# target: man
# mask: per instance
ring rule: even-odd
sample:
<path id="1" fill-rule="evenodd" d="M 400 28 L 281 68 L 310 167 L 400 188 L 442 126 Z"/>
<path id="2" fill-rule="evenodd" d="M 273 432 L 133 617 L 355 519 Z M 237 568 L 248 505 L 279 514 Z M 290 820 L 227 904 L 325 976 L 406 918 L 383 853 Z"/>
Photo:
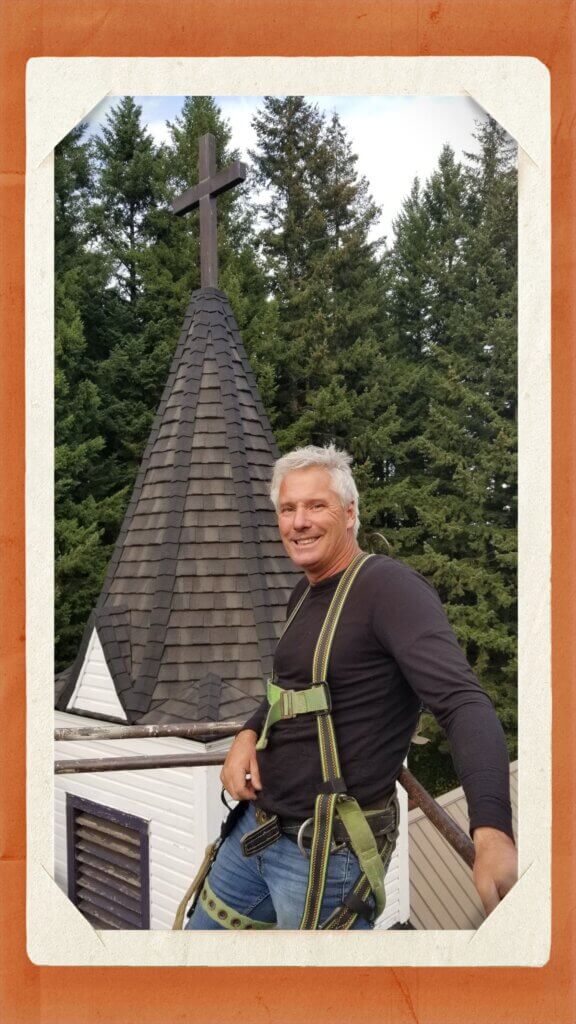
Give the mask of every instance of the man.
<path id="1" fill-rule="evenodd" d="M 250 927 L 343 927 L 365 929 L 373 927 L 379 883 L 371 866 L 371 885 L 359 892 L 353 884 L 368 869 L 342 824 L 325 858 L 325 877 L 315 890 L 309 877 L 316 854 L 318 806 L 346 820 L 345 811 L 360 804 L 376 837 L 380 825 L 379 849 L 382 875 L 391 851 L 389 824 L 395 783 L 424 703 L 444 726 L 468 802 L 475 852 L 474 881 L 488 914 L 515 882 L 517 869 L 508 790 L 508 759 L 503 733 L 488 696 L 481 689 L 459 647 L 434 589 L 418 573 L 399 561 L 383 556 L 362 557 L 358 544 L 358 493 L 350 468 L 350 456 L 333 448 L 308 447 L 289 453 L 276 463 L 271 486 L 282 541 L 291 560 L 305 572 L 288 605 L 289 624 L 276 649 L 272 692 L 309 690 L 317 655 L 317 642 L 335 595 L 352 571 L 356 574 L 340 610 L 327 672 L 331 704 L 323 709 L 333 722 L 336 769 L 326 781 L 326 748 L 319 750 L 319 712 L 284 715 L 273 721 L 267 700 L 236 737 L 220 775 L 224 788 L 239 804 L 239 817 L 220 849 L 187 928 Z M 314 914 L 306 913 L 316 899 Z"/>

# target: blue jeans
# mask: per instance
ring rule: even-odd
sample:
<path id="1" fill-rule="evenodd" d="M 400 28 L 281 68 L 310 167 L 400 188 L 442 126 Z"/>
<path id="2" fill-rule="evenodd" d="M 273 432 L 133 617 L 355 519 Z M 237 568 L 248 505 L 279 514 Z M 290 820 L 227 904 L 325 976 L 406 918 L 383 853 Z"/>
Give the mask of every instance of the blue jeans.
<path id="1" fill-rule="evenodd" d="M 277 929 L 298 929 L 303 911 L 307 887 L 309 860 L 301 853 L 297 844 L 284 835 L 261 853 L 246 858 L 241 851 L 240 840 L 245 833 L 257 827 L 254 807 L 251 803 L 220 848 L 209 876 L 210 885 L 215 894 L 224 902 L 246 916 L 265 922 L 276 922 Z M 345 845 L 330 856 L 320 918 L 320 924 L 340 905 L 360 873 L 359 861 Z M 184 928 L 192 930 L 221 929 L 221 925 L 212 919 L 199 902 Z M 356 929 L 370 929 L 374 926 L 360 916 L 352 927 Z"/>

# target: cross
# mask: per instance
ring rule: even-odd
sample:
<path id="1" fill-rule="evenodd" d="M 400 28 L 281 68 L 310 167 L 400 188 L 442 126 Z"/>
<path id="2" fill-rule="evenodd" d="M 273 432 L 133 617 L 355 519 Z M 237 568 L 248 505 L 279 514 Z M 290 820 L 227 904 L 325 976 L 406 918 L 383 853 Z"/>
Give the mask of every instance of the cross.
<path id="1" fill-rule="evenodd" d="M 214 135 L 208 133 L 199 138 L 199 181 L 197 185 L 187 190 L 179 197 L 172 202 L 173 213 L 179 217 L 198 206 L 200 210 L 200 241 L 201 287 L 218 287 L 217 218 L 216 197 L 245 180 L 247 173 L 246 164 L 236 161 L 220 171 L 216 171 L 216 140 Z"/>

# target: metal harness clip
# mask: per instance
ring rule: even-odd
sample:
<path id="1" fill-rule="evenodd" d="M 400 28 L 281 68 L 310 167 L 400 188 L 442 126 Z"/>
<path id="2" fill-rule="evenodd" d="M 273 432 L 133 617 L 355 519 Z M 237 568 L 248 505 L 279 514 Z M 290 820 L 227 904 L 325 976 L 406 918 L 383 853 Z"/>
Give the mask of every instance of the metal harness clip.
<path id="1" fill-rule="evenodd" d="M 297 839 L 297 844 L 301 853 L 305 858 L 309 859 L 310 853 L 304 845 L 305 832 L 309 825 L 313 827 L 314 818 L 310 817 L 303 822 L 298 830 Z M 330 849 L 330 855 L 342 848 L 343 843 L 336 843 L 333 839 Z"/>

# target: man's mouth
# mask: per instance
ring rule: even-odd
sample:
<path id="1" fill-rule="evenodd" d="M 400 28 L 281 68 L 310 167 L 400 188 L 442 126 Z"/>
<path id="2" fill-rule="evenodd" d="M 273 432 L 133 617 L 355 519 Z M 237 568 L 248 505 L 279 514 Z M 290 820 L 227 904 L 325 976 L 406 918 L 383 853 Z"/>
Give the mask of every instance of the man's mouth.
<path id="1" fill-rule="evenodd" d="M 305 547 L 310 545 L 316 542 L 320 538 L 316 537 L 310 537 L 312 538 L 307 538 L 293 539 L 292 543 L 299 547 Z"/>

